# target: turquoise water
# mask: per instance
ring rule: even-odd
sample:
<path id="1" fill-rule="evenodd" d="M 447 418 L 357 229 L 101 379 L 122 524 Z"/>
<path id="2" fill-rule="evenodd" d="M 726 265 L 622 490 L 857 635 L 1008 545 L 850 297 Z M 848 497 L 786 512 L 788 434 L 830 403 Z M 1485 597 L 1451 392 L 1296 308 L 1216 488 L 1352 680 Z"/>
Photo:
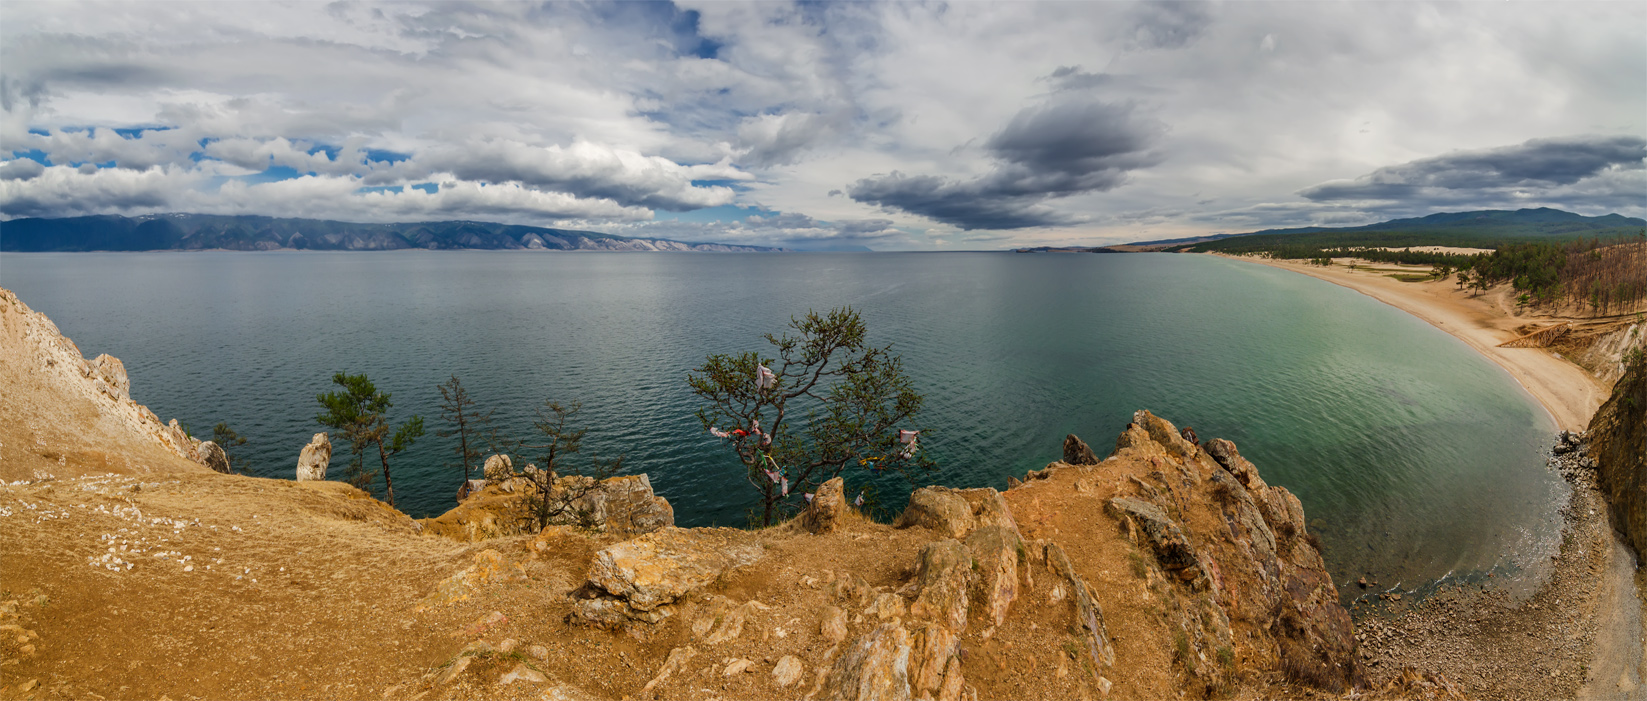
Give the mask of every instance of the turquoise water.
<path id="1" fill-rule="evenodd" d="M 1545 413 L 1506 373 L 1440 330 L 1355 292 L 1287 271 L 1210 257 L 1160 254 L 538 254 L 478 252 L 9 254 L 0 260 L 0 282 L 50 318 L 90 356 L 107 352 L 125 361 L 137 400 L 204 433 L 223 420 L 246 436 L 257 474 L 290 479 L 300 448 L 317 429 L 315 398 L 335 371 L 365 372 L 394 397 L 393 419 L 422 413 L 432 431 L 396 464 L 399 506 L 418 517 L 450 508 L 460 472 L 447 466 L 449 442 L 432 436 L 439 416 L 436 385 L 455 373 L 504 426 L 525 434 L 533 407 L 548 399 L 583 402 L 587 450 L 625 457 L 629 471 L 646 471 L 684 525 L 743 525 L 752 499 L 731 458 L 697 426 L 684 376 L 709 353 L 758 349 L 796 313 L 850 304 L 864 312 L 874 342 L 894 344 L 927 402 L 922 443 L 943 467 L 930 481 L 957 486 L 995 486 L 1058 458 L 1065 433 L 1081 434 L 1103 454 L 1136 408 L 1147 408 L 1208 438 L 1233 439 L 1269 480 L 1299 494 L 1340 584 L 1370 572 L 1380 583 L 1410 589 L 1442 577 L 1515 570 L 1552 546 L 1561 481 L 1543 468 L 1543 449 L 1555 427 Z M 889 509 L 901 506 L 909 485 L 886 482 Z"/>

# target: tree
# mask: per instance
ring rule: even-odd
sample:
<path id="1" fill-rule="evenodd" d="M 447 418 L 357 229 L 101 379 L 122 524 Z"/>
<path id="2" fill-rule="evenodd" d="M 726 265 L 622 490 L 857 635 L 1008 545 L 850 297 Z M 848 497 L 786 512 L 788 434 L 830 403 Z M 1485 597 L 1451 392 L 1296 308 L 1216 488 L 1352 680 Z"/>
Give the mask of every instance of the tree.
<path id="1" fill-rule="evenodd" d="M 229 427 L 226 422 L 220 422 L 214 426 L 212 441 L 224 450 L 230 473 L 250 474 L 250 459 L 236 453 L 235 449 L 246 444 L 247 440 Z"/>
<path id="2" fill-rule="evenodd" d="M 436 436 L 444 438 L 457 437 L 458 441 L 452 451 L 459 457 L 448 465 L 463 468 L 464 482 L 469 481 L 472 470 L 479 464 L 484 454 L 480 449 L 479 426 L 490 425 L 492 411 L 481 413 L 474 408 L 475 404 L 454 374 L 447 382 L 437 386 L 442 396 L 442 418 L 450 428 L 436 431 Z"/>
<path id="3" fill-rule="evenodd" d="M 912 473 L 930 471 L 936 466 L 916 444 L 917 431 L 898 430 L 919 412 L 924 399 L 915 392 L 891 346 L 875 347 L 867 343 L 865 326 L 859 314 L 847 306 L 822 315 L 812 312 L 789 323 L 795 335 L 764 335 L 777 353 L 775 359 L 751 352 L 709 355 L 704 365 L 689 373 L 689 387 L 703 402 L 696 414 L 704 428 L 724 441 L 737 458 L 748 482 L 760 494 L 760 524 L 769 525 L 801 492 L 814 492 L 817 486 L 854 466 L 872 472 L 893 471 L 909 479 Z"/>
<path id="4" fill-rule="evenodd" d="M 379 392 L 366 375 L 347 375 L 339 371 L 333 377 L 333 382 L 344 390 L 317 395 L 317 400 L 325 410 L 315 417 L 318 423 L 341 430 L 351 445 L 352 460 L 346 472 L 352 485 L 368 490 L 376 476 L 364 469 L 365 450 L 376 445 L 386 488 L 387 501 L 392 507 L 395 503 L 389 458 L 409 448 L 424 433 L 423 418 L 415 415 L 392 431 L 384 415 L 392 405 L 389 393 Z"/>
<path id="5" fill-rule="evenodd" d="M 600 482 L 621 470 L 623 457 L 605 462 L 592 455 L 590 472 L 584 473 L 580 468 L 568 467 L 568 457 L 579 452 L 586 429 L 573 429 L 569 420 L 582 410 L 580 402 L 564 405 L 547 400 L 544 405 L 536 410 L 537 418 L 533 425 L 547 439 L 547 443 L 531 446 L 543 450 L 543 467 L 534 477 L 538 491 L 529 517 L 540 531 L 552 522 L 572 516 L 582 525 L 588 525 L 589 514 L 578 511 L 578 500 L 600 487 Z M 575 480 L 557 480 L 563 470 Z"/>

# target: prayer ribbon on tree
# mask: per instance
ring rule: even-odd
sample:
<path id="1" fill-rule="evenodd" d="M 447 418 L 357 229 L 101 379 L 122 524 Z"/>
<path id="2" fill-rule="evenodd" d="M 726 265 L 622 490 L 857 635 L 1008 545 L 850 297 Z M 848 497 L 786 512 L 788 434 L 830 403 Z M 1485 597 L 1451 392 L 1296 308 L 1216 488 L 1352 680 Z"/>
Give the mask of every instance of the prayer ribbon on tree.
<path id="1" fill-rule="evenodd" d="M 918 449 L 918 435 L 921 431 L 899 430 L 899 441 L 907 446 L 905 450 L 901 452 L 899 456 L 904 459 L 911 459 Z"/>
<path id="2" fill-rule="evenodd" d="M 862 492 L 860 493 L 853 502 L 854 506 L 862 506 L 864 502 L 864 496 Z"/>
<path id="3" fill-rule="evenodd" d="M 731 433 L 717 428 L 711 427 L 708 432 L 719 438 L 726 439 L 731 437 Z"/>
<path id="4" fill-rule="evenodd" d="M 776 378 L 773 372 L 764 365 L 758 366 L 757 381 L 757 388 L 763 390 L 774 388 L 776 385 Z"/>

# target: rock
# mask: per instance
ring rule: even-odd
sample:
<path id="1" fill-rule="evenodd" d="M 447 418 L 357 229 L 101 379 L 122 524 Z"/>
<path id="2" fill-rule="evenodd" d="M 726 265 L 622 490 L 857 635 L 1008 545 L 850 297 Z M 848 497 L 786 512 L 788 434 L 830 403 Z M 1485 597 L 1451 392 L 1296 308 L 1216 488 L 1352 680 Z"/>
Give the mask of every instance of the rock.
<path id="1" fill-rule="evenodd" d="M 729 571 L 752 564 L 764 556 L 760 544 L 746 542 L 745 532 L 724 528 L 681 529 L 670 527 L 603 549 L 596 554 L 587 576 L 588 584 L 621 601 L 636 611 L 653 611 L 711 583 Z"/>
<path id="2" fill-rule="evenodd" d="M 1185 534 L 1165 513 L 1162 509 L 1154 504 L 1130 497 L 1117 497 L 1110 500 L 1109 507 L 1117 518 L 1130 517 L 1141 527 L 1155 552 L 1157 559 L 1165 569 L 1181 572 L 1198 566 L 1198 559 Z"/>
<path id="3" fill-rule="evenodd" d="M 310 442 L 302 449 L 297 467 L 296 476 L 297 481 L 306 481 L 325 480 L 332 451 L 332 447 L 326 433 L 322 432 L 314 434 Z"/>
<path id="4" fill-rule="evenodd" d="M 583 514 L 585 519 L 596 529 L 625 535 L 639 535 L 674 526 L 673 509 L 667 499 L 655 495 L 648 476 L 644 474 L 609 477 L 598 486 L 573 500 L 571 511 Z M 587 477 L 570 476 L 557 479 L 557 486 L 567 488 L 573 480 L 592 480 Z M 569 524 L 572 516 L 566 519 Z"/>
<path id="5" fill-rule="evenodd" d="M 913 694 L 918 696 L 939 691 L 944 685 L 945 674 L 954 658 L 958 655 L 960 648 L 960 638 L 942 623 L 930 622 L 920 631 L 914 646 L 910 680 Z"/>
<path id="6" fill-rule="evenodd" d="M 643 687 L 643 692 L 650 692 L 654 688 L 665 681 L 673 674 L 685 666 L 696 654 L 696 650 L 689 646 L 672 649 L 664 664 L 656 675 Z"/>
<path id="7" fill-rule="evenodd" d="M 723 676 L 729 677 L 749 671 L 754 665 L 754 661 L 747 659 L 737 659 L 728 663 L 724 671 L 722 672 Z"/>
<path id="8" fill-rule="evenodd" d="M 1181 432 L 1169 422 L 1154 415 L 1147 410 L 1140 410 L 1134 413 L 1133 423 L 1144 429 L 1152 440 L 1166 449 L 1167 453 L 1175 457 L 1186 459 L 1196 454 L 1197 447 L 1184 439 Z"/>
<path id="9" fill-rule="evenodd" d="M 789 686 L 799 680 L 804 672 L 804 666 L 800 659 L 792 655 L 785 655 L 777 662 L 772 671 L 772 675 L 777 686 L 781 688 Z"/>
<path id="10" fill-rule="evenodd" d="M 825 608 L 820 625 L 820 633 L 822 637 L 833 645 L 843 642 L 847 634 L 847 618 L 844 610 L 834 606 L 830 606 Z"/>
<path id="11" fill-rule="evenodd" d="M 654 495 L 649 479 L 645 474 L 611 477 L 597 484 L 591 477 L 567 476 L 554 480 L 550 497 L 553 504 L 568 504 L 563 512 L 549 519 L 548 526 L 574 526 L 624 535 L 637 535 L 673 525 L 673 509 L 666 499 Z M 500 481 L 471 481 L 459 505 L 437 517 L 423 522 L 429 533 L 466 542 L 533 532 L 537 527 L 533 512 L 541 494 L 536 483 L 526 477 L 511 477 Z"/>
<path id="12" fill-rule="evenodd" d="M 549 657 L 549 652 L 547 648 L 541 645 L 531 645 L 526 648 L 526 653 L 534 659 L 541 661 L 546 661 Z"/>
<path id="13" fill-rule="evenodd" d="M 116 399 L 130 399 L 130 382 L 122 361 L 107 354 L 102 354 L 91 360 L 90 364 L 98 378 L 102 380 L 113 392 Z"/>
<path id="14" fill-rule="evenodd" d="M 874 617 L 882 620 L 900 618 L 905 615 L 905 605 L 903 599 L 896 594 L 888 593 L 880 593 L 864 612 L 865 617 Z"/>
<path id="15" fill-rule="evenodd" d="M 958 494 L 958 490 L 942 487 L 925 487 L 912 492 L 908 506 L 895 522 L 894 527 L 903 528 L 918 525 L 930 528 L 949 538 L 964 538 L 973 527 L 974 519 L 970 503 Z"/>
<path id="16" fill-rule="evenodd" d="M 546 676 L 523 663 L 518 663 L 514 668 L 499 679 L 498 685 L 507 685 L 518 681 L 530 683 L 543 683 L 549 681 Z"/>
<path id="17" fill-rule="evenodd" d="M 217 472 L 226 474 L 230 472 L 227 455 L 224 450 L 213 441 L 203 441 L 197 449 L 202 459 L 202 463 L 209 468 Z"/>
<path id="18" fill-rule="evenodd" d="M 1115 656 L 1113 646 L 1101 608 L 1085 583 L 1077 574 L 1063 549 L 1057 543 L 1049 543 L 1046 547 L 1046 558 L 1053 571 L 1063 577 L 1070 583 L 1077 610 L 1077 625 L 1082 634 L 1082 639 L 1096 671 L 1099 666 L 1110 666 L 1114 664 Z"/>
<path id="19" fill-rule="evenodd" d="M 1256 467 L 1239 454 L 1236 444 L 1228 440 L 1219 438 L 1208 441 L 1201 447 L 1244 486 L 1251 491 L 1261 493 L 1267 489 L 1267 485 L 1259 475 Z"/>
<path id="20" fill-rule="evenodd" d="M 893 525 L 899 529 L 918 525 L 928 527 L 950 538 L 963 539 L 974 529 L 987 525 L 999 525 L 1015 532 L 1017 528 L 1009 507 L 999 492 L 990 488 L 961 489 L 933 486 L 915 490 L 911 495 L 909 504 Z"/>
<path id="21" fill-rule="evenodd" d="M 494 454 L 486 459 L 483 469 L 484 478 L 489 482 L 497 482 L 508 479 L 514 475 L 511 456 L 500 454 Z"/>
<path id="22" fill-rule="evenodd" d="M 968 591 L 970 582 L 972 557 L 966 547 L 956 540 L 944 540 L 926 544 L 920 552 L 916 578 L 918 593 L 910 611 L 912 616 L 933 618 L 956 632 L 965 631 L 969 604 Z"/>
<path id="23" fill-rule="evenodd" d="M 451 683 L 464 673 L 471 664 L 474 658 L 469 655 L 461 655 L 453 662 L 446 672 L 436 684 L 443 685 Z"/>
<path id="24" fill-rule="evenodd" d="M 1005 622 L 1008 611 L 1016 596 L 1018 587 L 1017 564 L 1022 543 L 1017 533 L 994 525 L 977 529 L 966 539 L 966 546 L 972 555 L 978 601 L 982 604 L 985 616 L 992 626 L 998 626 Z"/>
<path id="25" fill-rule="evenodd" d="M 1092 449 L 1083 441 L 1073 434 L 1068 434 L 1063 444 L 1063 462 L 1072 465 L 1096 465 L 1099 461 Z"/>
<path id="26" fill-rule="evenodd" d="M 911 644 L 909 633 L 898 622 L 887 622 L 856 640 L 833 665 L 821 690 L 823 699 L 843 701 L 906 701 L 911 698 L 909 679 L 909 663 Z"/>
<path id="27" fill-rule="evenodd" d="M 485 479 L 469 479 L 462 484 L 456 496 L 456 500 L 460 503 L 466 500 L 471 496 L 475 495 L 482 491 L 486 485 Z"/>
<path id="28" fill-rule="evenodd" d="M 720 617 L 720 624 L 706 637 L 705 642 L 709 644 L 720 644 L 736 640 L 742 635 L 744 623 L 755 610 L 758 605 L 755 601 L 750 601 L 734 608 Z"/>
<path id="29" fill-rule="evenodd" d="M 812 501 L 802 516 L 802 525 L 810 532 L 815 534 L 832 533 L 841 527 L 841 520 L 847 512 L 846 502 L 844 498 L 844 483 L 842 478 L 836 477 L 819 486 Z"/>

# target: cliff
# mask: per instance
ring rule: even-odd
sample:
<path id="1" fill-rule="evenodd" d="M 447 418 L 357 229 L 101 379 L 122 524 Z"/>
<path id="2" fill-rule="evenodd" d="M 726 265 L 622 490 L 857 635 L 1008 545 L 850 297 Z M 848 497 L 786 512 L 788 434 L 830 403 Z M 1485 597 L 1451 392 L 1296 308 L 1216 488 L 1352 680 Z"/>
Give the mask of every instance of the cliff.
<path id="1" fill-rule="evenodd" d="M 1647 357 L 1638 345 L 1622 375 L 1614 385 L 1612 394 L 1597 412 L 1589 425 L 1590 455 L 1595 459 L 1598 485 L 1610 504 L 1613 522 L 1640 556 L 1647 553 Z"/>
<path id="2" fill-rule="evenodd" d="M 119 473 L 148 473 L 203 470 L 198 440 L 188 437 L 175 419 L 166 424 L 132 397 L 124 364 L 108 354 L 87 360 L 73 342 L 63 336 L 51 319 L 30 309 L 10 291 L 0 287 L 0 395 L 0 479 L 11 481 L 73 476 L 96 472 Z"/>
<path id="3" fill-rule="evenodd" d="M 6 453 L 26 437 L 34 455 L 54 455 L 50 476 L 28 475 L 0 484 L 0 593 L 0 697 L 422 699 L 433 698 L 1046 699 L 1294 696 L 1344 692 L 1364 681 L 1356 639 L 1296 496 L 1266 482 L 1230 441 L 1192 442 L 1162 418 L 1138 411 L 1104 460 L 1072 436 L 1061 460 L 997 490 L 921 487 L 895 524 L 875 523 L 848 507 L 840 482 L 824 485 L 805 514 L 769 529 L 674 528 L 671 511 L 641 476 L 615 478 L 578 508 L 609 526 L 590 529 L 584 519 L 522 534 L 516 516 L 531 479 L 501 472 L 450 514 L 420 523 L 340 482 L 259 479 L 211 472 L 186 459 L 187 446 L 123 395 L 123 386 L 9 294 L 5 312 Z M 1413 672 L 1392 693 L 1406 697 L 1445 689 L 1444 682 Z"/>

